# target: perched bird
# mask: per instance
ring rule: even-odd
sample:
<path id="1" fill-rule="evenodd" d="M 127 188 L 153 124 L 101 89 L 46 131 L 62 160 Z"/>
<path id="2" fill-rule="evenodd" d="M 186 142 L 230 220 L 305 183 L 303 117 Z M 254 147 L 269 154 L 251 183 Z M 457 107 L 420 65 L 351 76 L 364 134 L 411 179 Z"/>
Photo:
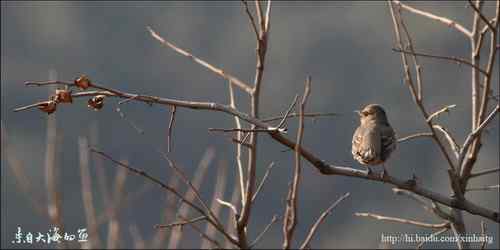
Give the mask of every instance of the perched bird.
<path id="1" fill-rule="evenodd" d="M 352 152 L 353 158 L 363 165 L 368 165 L 368 171 L 371 171 L 369 165 L 382 165 L 384 169 L 383 175 L 387 173 L 384 164 L 392 153 L 396 148 L 397 141 L 394 130 L 389 123 L 384 109 L 379 104 L 369 104 L 362 109 L 362 111 L 357 111 L 360 118 L 360 126 L 355 130 L 352 141 Z"/>

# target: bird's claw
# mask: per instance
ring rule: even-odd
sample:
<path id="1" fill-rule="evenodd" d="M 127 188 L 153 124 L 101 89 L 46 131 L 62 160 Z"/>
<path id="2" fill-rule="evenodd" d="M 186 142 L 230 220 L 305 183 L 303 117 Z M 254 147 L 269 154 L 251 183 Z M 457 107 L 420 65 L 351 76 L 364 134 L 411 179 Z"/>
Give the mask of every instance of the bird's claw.
<path id="1" fill-rule="evenodd" d="M 386 167 L 384 167 L 382 172 L 380 176 L 381 179 L 384 180 L 385 176 L 389 174 L 387 172 L 385 168 Z"/>
<path id="2" fill-rule="evenodd" d="M 372 174 L 373 171 L 372 170 L 370 167 L 367 167 L 367 174 L 368 176 Z"/>

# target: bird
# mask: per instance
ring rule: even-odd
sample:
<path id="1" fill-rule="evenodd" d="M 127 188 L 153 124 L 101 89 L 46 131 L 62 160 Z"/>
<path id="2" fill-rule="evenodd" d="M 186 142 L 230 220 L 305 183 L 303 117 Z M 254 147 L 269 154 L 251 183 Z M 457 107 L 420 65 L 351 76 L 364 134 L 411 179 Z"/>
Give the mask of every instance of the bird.
<path id="1" fill-rule="evenodd" d="M 391 125 L 390 125 L 384 108 L 378 104 L 368 104 L 360 111 L 355 111 L 359 114 L 360 124 L 353 134 L 352 143 L 352 149 L 351 151 L 354 159 L 368 168 L 368 173 L 372 173 L 370 166 L 379 165 L 383 165 L 382 179 L 387 172 L 384 164 L 389 158 L 396 148 L 397 141 L 395 132 Z"/>

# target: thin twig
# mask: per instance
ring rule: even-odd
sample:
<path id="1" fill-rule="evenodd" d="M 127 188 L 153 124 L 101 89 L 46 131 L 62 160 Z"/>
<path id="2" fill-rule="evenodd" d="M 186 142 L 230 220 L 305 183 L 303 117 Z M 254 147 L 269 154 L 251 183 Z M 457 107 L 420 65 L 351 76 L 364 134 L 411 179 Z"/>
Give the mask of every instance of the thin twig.
<path id="1" fill-rule="evenodd" d="M 426 121 L 428 122 L 432 121 L 433 118 L 439 116 L 441 113 L 448 112 L 452 109 L 450 108 L 453 108 L 457 106 L 454 104 L 450 105 L 448 105 L 441 109 L 433 113 L 427 117 Z"/>
<path id="2" fill-rule="evenodd" d="M 208 218 L 205 216 L 201 216 L 188 220 L 183 220 L 179 222 L 176 222 L 165 225 L 158 224 L 154 226 L 154 228 L 161 229 L 174 227 L 181 226 L 191 223 L 194 223 L 200 221 L 206 220 Z"/>
<path id="3" fill-rule="evenodd" d="M 35 86 L 40 87 L 38 86 L 56 85 L 62 85 L 70 87 L 75 86 L 76 86 L 73 82 L 69 82 L 56 80 L 51 80 L 53 81 L 26 81 L 24 84 L 27 86 Z"/>
<path id="4" fill-rule="evenodd" d="M 193 175 L 192 180 L 193 185 L 199 190 L 204 180 L 207 175 L 209 165 L 213 160 L 215 156 L 215 151 L 213 148 L 209 147 L 204 153 Z M 178 246 L 182 239 L 183 235 L 183 231 L 179 228 L 173 228 L 168 242 L 167 249 L 176 249 L 180 247 Z M 182 203 L 177 210 L 177 215 L 188 216 L 189 212 L 189 206 L 183 203 Z M 189 201 L 194 202 L 195 196 L 191 189 L 187 189 L 184 194 L 184 198 Z M 181 178 L 175 178 L 178 180 Z M 176 177 L 176 175 L 171 175 Z"/>
<path id="5" fill-rule="evenodd" d="M 482 86 L 479 82 L 479 78 L 473 78 L 473 85 L 475 92 L 473 91 L 473 110 L 473 118 L 472 132 L 487 120 L 490 116 L 486 117 L 489 100 L 491 98 L 488 98 L 494 71 L 497 60 L 495 60 L 498 49 L 497 43 L 498 35 L 498 29 L 500 14 L 500 1 L 496 1 L 496 9 L 494 25 L 497 28 L 492 31 L 490 38 L 490 44 L 489 55 L 486 66 L 486 70 L 489 74 L 485 75 L 483 79 L 481 99 L 478 99 L 478 86 Z M 461 170 L 461 175 L 463 179 L 463 183 L 462 187 L 465 188 L 467 184 L 467 178 L 470 174 L 474 166 L 481 147 L 481 131 L 479 131 L 472 143 L 472 148 L 466 150 L 470 152 L 464 164 L 461 160 L 460 162 Z M 473 54 L 473 58 L 479 62 L 479 54 Z M 479 18 L 477 12 L 474 20 L 476 25 Z M 480 53 L 481 47 L 479 43 L 477 52 Z M 474 48 L 474 39 L 471 42 L 471 47 Z M 482 7 L 481 2 L 479 2 L 479 10 Z M 473 71 L 473 76 L 475 76 L 475 71 Z M 498 110 L 498 104 L 497 106 L 497 112 Z"/>
<path id="6" fill-rule="evenodd" d="M 437 229 L 445 228 L 449 228 L 451 223 L 447 222 L 446 222 L 438 224 L 433 224 L 427 223 L 411 220 L 394 217 L 381 216 L 381 215 L 370 213 L 357 213 L 359 212 L 353 214 L 356 216 L 365 217 L 370 217 L 375 219 L 380 220 L 395 222 L 423 227 L 428 228 L 439 228 Z"/>
<path id="7" fill-rule="evenodd" d="M 289 107 L 279 124 L 278 123 L 277 128 L 282 128 L 283 124 L 284 125 L 287 118 L 291 111 L 295 106 L 297 102 L 298 98 L 298 96 L 297 94 L 294 98 L 293 102 L 292 103 Z"/>
<path id="8" fill-rule="evenodd" d="M 456 158 L 458 159 L 460 150 L 460 146 L 456 143 L 456 141 L 450 133 L 442 126 L 435 124 L 432 127 L 439 131 L 443 133 L 449 144 Z"/>
<path id="9" fill-rule="evenodd" d="M 254 201 L 262 188 L 267 179 L 270 172 L 274 165 L 274 162 L 271 162 L 267 168 L 265 173 L 263 177 L 254 194 L 252 198 L 252 202 L 254 202 Z"/>
<path id="10" fill-rule="evenodd" d="M 496 107 L 488 116 L 473 132 L 468 135 L 465 141 L 463 146 L 461 147 L 459 161 L 458 159 L 459 167 L 463 162 L 463 161 L 471 143 L 472 143 L 475 137 L 479 135 L 482 130 L 487 126 L 499 111 L 500 113 L 500 105 L 497 105 Z M 464 176 L 465 171 L 463 167 L 461 175 Z"/>
<path id="11" fill-rule="evenodd" d="M 418 133 L 406 136 L 398 139 L 398 143 L 404 142 L 415 138 L 424 137 L 431 137 L 434 135 L 431 133 L 421 132 L 423 133 Z"/>
<path id="12" fill-rule="evenodd" d="M 253 129 L 235 128 L 231 128 L 227 129 L 221 128 L 208 128 L 209 131 L 214 132 L 237 132 L 254 133 L 263 132 L 265 133 L 274 132 L 276 131 L 282 133 L 286 133 L 286 130 L 282 128 L 274 127 L 269 127 L 271 128 L 263 129 Z"/>
<path id="13" fill-rule="evenodd" d="M 145 171 L 134 168 L 130 166 L 129 165 L 116 160 L 107 154 L 92 147 L 89 147 L 90 151 L 99 155 L 124 168 L 130 172 L 142 176 L 147 179 L 148 179 L 154 183 L 158 184 L 159 186 L 176 195 L 180 200 L 186 204 L 187 204 L 193 208 L 201 214 L 203 215 L 207 214 L 202 209 L 193 203 L 187 200 L 181 195 L 179 194 L 177 190 L 171 187 L 154 177 L 145 172 Z"/>
<path id="14" fill-rule="evenodd" d="M 271 220 L 266 226 L 264 229 L 255 239 L 249 246 L 251 248 L 255 247 L 259 242 L 261 239 L 270 228 L 277 220 L 278 222 L 279 217 L 277 215 L 273 215 L 272 219 Z"/>
<path id="15" fill-rule="evenodd" d="M 163 45 L 169 47 L 178 53 L 187 57 L 199 64 L 210 70 L 216 74 L 230 81 L 230 84 L 234 84 L 246 92 L 250 94 L 253 90 L 248 84 L 231 75 L 201 59 L 193 55 L 187 51 L 180 48 L 166 40 L 154 31 L 151 27 L 147 26 L 148 31 L 150 32 L 151 36 L 157 40 Z"/>
<path id="16" fill-rule="evenodd" d="M 421 197 L 412 192 L 405 190 L 397 188 L 392 189 L 394 193 L 400 195 L 404 195 L 420 204 L 423 208 L 425 210 L 432 213 L 445 220 L 452 220 L 451 215 L 441 210 L 441 209 L 438 204 L 434 203 L 436 202 L 431 202 L 432 206 L 430 208 L 429 206 L 425 200 Z"/>
<path id="17" fill-rule="evenodd" d="M 320 224 L 324 221 L 327 216 L 331 214 L 334 208 L 341 202 L 348 197 L 349 197 L 350 193 L 348 192 L 342 196 L 338 199 L 323 212 L 313 225 L 310 230 L 306 238 L 302 244 L 301 245 L 300 249 L 305 249 L 310 243 L 315 234 L 318 229 Z"/>
<path id="18" fill-rule="evenodd" d="M 141 170 L 136 169 L 128 165 L 121 162 L 115 160 L 105 153 L 96 149 L 91 147 L 90 150 L 117 164 L 122 167 L 129 171 L 142 176 L 161 186 L 163 188 L 171 192 L 181 199 L 181 201 L 198 211 L 201 214 L 207 217 L 207 221 L 211 224 L 229 240 L 234 244 L 238 246 L 238 242 L 231 236 L 227 234 L 217 218 L 213 215 L 212 211 L 208 208 L 194 190 L 196 190 L 190 181 L 187 182 L 193 192 L 202 205 L 207 212 L 190 201 L 186 200 L 178 191 L 162 182 L 154 177 Z M 176 166 L 167 158 L 166 158 L 173 167 L 175 170 Z M 182 172 L 178 172 L 182 175 L 183 177 Z M 185 176 L 183 178 L 186 182 Z M 178 216 L 184 216 L 179 214 Z"/>
<path id="19" fill-rule="evenodd" d="M 437 231 L 433 233 L 428 237 L 431 238 L 431 239 L 440 235 L 443 233 L 447 232 L 450 229 L 448 228 L 444 228 L 442 229 Z M 416 249 L 421 249 L 421 247 L 428 241 L 423 240 L 423 241 L 419 243 L 416 247 Z"/>
<path id="20" fill-rule="evenodd" d="M 217 198 L 218 199 L 216 199 L 218 203 L 229 208 L 230 208 L 233 213 L 234 214 L 238 214 L 236 207 L 231 203 Z"/>
<path id="21" fill-rule="evenodd" d="M 396 48 L 391 49 L 396 52 L 404 53 L 412 55 L 426 57 L 451 61 L 453 61 L 459 64 L 464 64 L 472 67 L 484 74 L 487 74 L 487 72 L 478 66 L 473 64 L 465 59 L 457 57 L 449 56 L 435 55 L 426 53 L 418 52 L 413 52 Z"/>
<path id="22" fill-rule="evenodd" d="M 183 171 L 178 167 L 176 165 L 165 153 L 161 152 L 159 152 L 162 156 L 169 164 L 169 165 L 174 171 L 192 191 L 196 198 L 202 206 L 207 212 L 211 220 L 213 220 L 215 223 L 219 228 L 223 228 L 221 223 L 219 222 L 218 218 L 208 206 L 201 197 L 199 191 L 192 183 L 187 177 Z"/>
<path id="23" fill-rule="evenodd" d="M 226 226 L 228 233 L 233 234 L 235 233 L 237 225 L 238 215 L 239 214 L 235 213 L 232 208 L 228 214 L 226 222 Z M 240 199 L 239 198 L 240 194 L 239 196 L 240 189 L 234 188 L 231 197 L 230 204 L 235 204 L 237 205 Z M 226 240 L 225 244 L 224 249 L 228 249 L 232 247 L 232 243 Z M 235 209 L 236 211 L 236 207 L 234 207 Z"/>
<path id="24" fill-rule="evenodd" d="M 171 114 L 169 123 L 168 128 L 168 133 L 167 137 L 168 143 L 168 151 L 170 154 L 171 150 L 171 144 L 172 130 L 175 119 L 176 110 L 176 106 L 172 106 L 171 110 Z"/>
<path id="25" fill-rule="evenodd" d="M 300 147 L 302 142 L 304 131 L 304 119 L 303 115 L 308 98 L 310 94 L 311 82 L 311 78 L 309 75 L 306 80 L 304 93 L 302 97 L 301 103 L 299 107 L 299 112 L 300 116 L 298 129 L 297 134 L 297 142 L 295 146 L 295 165 L 292 184 L 289 190 L 289 198 L 287 200 L 284 218 L 283 229 L 284 238 L 283 243 L 283 249 L 290 249 L 292 240 L 294 234 L 297 222 L 297 206 L 298 188 L 301 176 L 301 162 Z"/>
<path id="26" fill-rule="evenodd" d="M 210 208 L 213 212 L 216 217 L 219 217 L 221 207 L 218 202 L 218 197 L 223 197 L 226 189 L 227 175 L 227 171 L 228 165 L 226 161 L 222 160 L 218 165 L 217 172 L 217 177 L 212 197 Z M 205 234 L 210 237 L 215 237 L 216 229 L 207 223 L 205 230 Z M 200 247 L 202 249 L 206 249 L 210 247 L 209 242 L 203 240 Z"/>
<path id="27" fill-rule="evenodd" d="M 243 165 L 241 157 L 242 157 L 242 147 L 240 146 L 244 145 L 253 146 L 249 144 L 248 144 L 241 140 L 242 136 L 242 132 L 237 132 L 236 134 L 237 138 L 232 138 L 233 140 L 234 141 L 238 143 L 236 147 L 236 160 L 238 168 L 238 174 L 240 193 L 241 197 L 240 201 L 242 206 L 245 200 L 244 194 L 245 196 L 244 188 L 245 178 L 243 169 Z M 229 88 L 230 106 L 231 108 L 236 109 L 236 104 L 234 91 L 233 87 L 231 83 L 229 83 Z M 237 130 L 242 128 L 240 119 L 236 116 L 233 116 Z"/>
<path id="28" fill-rule="evenodd" d="M 416 70 L 418 89 L 416 90 L 412 79 L 410 70 L 407 58 L 405 53 L 401 53 L 401 57 L 404 68 L 405 82 L 408 86 L 411 94 L 415 103 L 420 110 L 426 120 L 428 116 L 429 116 L 422 102 L 421 87 L 421 67 L 417 63 L 416 57 L 414 57 L 414 62 Z M 397 42 L 400 48 L 404 47 L 403 46 L 403 42 L 401 38 L 400 29 L 399 25 L 400 23 L 407 37 L 409 44 L 410 50 L 414 52 L 413 46 L 410 38 L 409 33 L 402 19 L 400 11 L 396 12 L 400 15 L 396 16 L 396 15 L 392 5 L 392 1 L 388 1 L 391 15 L 393 21 L 395 34 Z M 456 173 L 455 167 L 444 146 L 437 136 L 432 125 L 432 120 L 426 123 L 430 129 L 433 135 L 432 137 L 436 143 L 439 147 L 449 166 Z"/>
<path id="29" fill-rule="evenodd" d="M 231 140 L 236 143 L 242 145 L 240 146 L 244 146 L 248 148 L 252 148 L 254 146 L 250 144 L 239 140 L 236 138 L 231 137 Z"/>
<path id="30" fill-rule="evenodd" d="M 199 228 L 195 225 L 196 224 L 191 223 L 186 224 L 188 225 L 192 228 L 197 232 L 198 232 L 201 237 L 207 240 L 213 244 L 219 249 L 222 249 L 222 247 L 219 243 L 218 241 L 207 235 Z M 188 221 L 184 216 L 180 215 L 179 216 L 181 220 Z"/>
<path id="31" fill-rule="evenodd" d="M 315 113 L 304 113 L 304 117 L 309 117 L 314 118 L 319 117 L 323 117 L 336 116 L 340 114 L 336 113 L 321 113 L 317 112 Z M 262 119 L 263 122 L 269 122 L 279 120 L 281 120 L 286 117 L 282 116 L 276 116 L 274 117 L 273 117 Z M 285 118 L 299 117 L 299 114 L 297 113 L 291 113 Z"/>
<path id="32" fill-rule="evenodd" d="M 162 211 L 162 222 L 165 223 L 169 221 L 174 220 L 176 211 L 176 196 L 169 193 L 166 197 L 165 205 Z M 174 234 L 173 229 L 168 232 L 158 230 L 152 239 L 149 247 L 156 249 L 161 247 L 165 247 L 166 244 L 165 241 Z M 179 179 L 176 175 L 171 175 L 168 182 L 169 186 L 174 188 L 178 188 L 179 183 Z M 180 210 L 177 212 L 181 212 Z"/>
<path id="33" fill-rule="evenodd" d="M 241 214 L 237 222 L 237 233 L 240 247 L 244 248 L 248 248 L 248 242 L 246 229 L 249 221 L 252 205 L 252 199 L 255 188 L 256 177 L 257 155 L 258 133 L 248 133 L 249 137 L 249 144 L 253 145 L 248 150 L 248 162 L 245 187 L 245 199 L 242 205 Z M 250 97 L 250 116 L 258 119 L 260 114 L 260 92 L 262 84 L 262 80 L 264 75 L 265 62 L 268 43 L 269 32 L 265 28 L 265 20 L 263 20 L 261 7 L 259 1 L 255 1 L 257 15 L 259 20 L 260 28 L 259 38 L 257 38 L 256 59 L 255 75 L 253 88 Z M 254 129 L 258 127 L 253 123 L 249 128 Z"/>
<path id="34" fill-rule="evenodd" d="M 485 249 L 487 241 L 486 238 L 487 237 L 486 232 L 486 224 L 485 222 L 481 220 L 480 226 L 481 228 L 481 237 L 483 238 L 483 242 L 482 240 L 480 247 L 481 250 Z"/>
<path id="35" fill-rule="evenodd" d="M 400 1 L 394 0 L 394 3 L 400 6 L 406 10 L 413 13 L 417 14 L 442 23 L 459 31 L 465 35 L 469 38 L 472 37 L 472 32 L 467 29 L 455 21 L 452 20 L 444 17 L 438 16 L 434 14 L 420 10 L 402 3 Z"/>
<path id="36" fill-rule="evenodd" d="M 265 15 L 265 19 L 264 30 L 266 34 L 268 34 L 270 29 L 270 20 L 271 4 L 272 0 L 268 0 L 267 2 L 267 6 Z"/>
<path id="37" fill-rule="evenodd" d="M 256 12 L 258 17 L 260 30 L 262 33 L 259 33 L 258 39 L 259 38 L 260 40 L 261 35 L 264 31 L 265 33 L 264 24 L 265 21 L 262 15 L 262 8 L 260 2 L 261 1 L 254 1 L 255 5 Z"/>
<path id="38" fill-rule="evenodd" d="M 469 176 L 469 178 L 473 178 L 485 175 L 492 173 L 499 172 L 500 170 L 500 168 L 496 168 L 492 169 L 489 169 L 480 171 L 473 173 Z"/>
<path id="39" fill-rule="evenodd" d="M 116 107 L 115 111 L 119 113 L 120 117 L 126 121 L 132 128 L 134 128 L 138 134 L 144 134 L 144 130 L 142 129 L 138 126 L 132 121 L 127 118 L 126 116 L 121 110 L 119 106 L 116 106 Z M 131 98 L 124 100 L 127 101 L 137 98 L 135 97 Z M 119 102 L 118 105 L 122 103 L 123 102 Z"/>
<path id="40" fill-rule="evenodd" d="M 495 31 L 495 28 L 490 22 L 483 14 L 480 9 L 477 8 L 474 3 L 470 0 L 468 0 L 469 5 L 470 5 L 483 21 L 486 25 L 488 27 L 493 31 Z"/>
<path id="41" fill-rule="evenodd" d="M 492 185 L 490 186 L 481 187 L 471 188 L 467 188 L 466 191 L 485 191 L 498 190 L 500 189 L 500 185 Z"/>
<path id="42" fill-rule="evenodd" d="M 249 9 L 249 7 L 247 3 L 247 0 L 241 0 L 243 5 L 245 9 L 245 11 L 249 19 L 253 32 L 254 32 L 257 39 L 259 38 L 259 33 L 256 26 L 255 20 Z"/>

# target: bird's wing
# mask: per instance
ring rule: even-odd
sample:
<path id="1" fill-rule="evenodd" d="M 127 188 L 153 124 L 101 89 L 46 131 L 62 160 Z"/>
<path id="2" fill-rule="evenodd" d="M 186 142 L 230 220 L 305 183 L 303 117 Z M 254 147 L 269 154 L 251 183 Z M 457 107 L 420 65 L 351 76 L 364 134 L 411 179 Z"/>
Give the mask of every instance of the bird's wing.
<path id="1" fill-rule="evenodd" d="M 381 147 L 381 142 L 380 133 L 371 127 L 365 127 L 363 128 L 359 127 L 355 132 L 353 139 L 352 153 L 355 158 L 359 161 L 366 164 L 370 164 L 371 162 L 375 162 L 379 160 L 380 153 Z"/>
<path id="2" fill-rule="evenodd" d="M 380 131 L 381 147 L 381 160 L 385 161 L 396 148 L 397 143 L 395 133 L 393 129 L 389 126 L 383 126 L 377 131 Z"/>

